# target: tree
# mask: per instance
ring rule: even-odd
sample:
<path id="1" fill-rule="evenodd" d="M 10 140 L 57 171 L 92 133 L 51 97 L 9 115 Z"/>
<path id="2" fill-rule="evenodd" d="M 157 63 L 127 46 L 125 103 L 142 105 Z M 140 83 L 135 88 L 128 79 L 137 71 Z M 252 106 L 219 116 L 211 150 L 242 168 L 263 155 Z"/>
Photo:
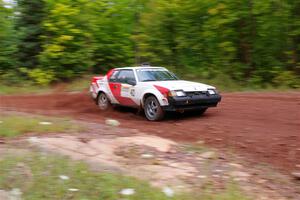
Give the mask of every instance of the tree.
<path id="1" fill-rule="evenodd" d="M 69 79 L 80 75 L 93 65 L 92 57 L 93 49 L 93 40 L 92 35 L 89 31 L 89 23 L 85 13 L 83 12 L 89 0 L 61 0 L 55 1 L 51 0 L 47 0 L 47 10 L 48 14 L 42 23 L 44 31 L 40 38 L 43 40 L 42 50 L 39 55 L 40 66 L 44 71 L 48 71 L 55 74 L 56 79 Z"/>
<path id="2" fill-rule="evenodd" d="M 278 0 L 270 1 L 240 0 L 242 1 L 224 0 L 217 1 L 205 0 L 188 0 L 184 1 L 176 0 L 161 0 L 157 1 L 151 1 L 147 4 L 148 8 L 146 12 L 141 15 L 141 25 L 139 28 L 139 34 L 134 38 L 140 49 L 139 56 L 143 59 L 161 65 L 173 66 L 176 70 L 185 74 L 190 74 L 195 77 L 213 78 L 220 75 L 225 76 L 234 81 L 246 84 L 267 85 L 272 83 L 274 79 L 285 71 L 288 71 L 285 79 L 296 77 L 293 75 L 299 68 L 299 3 L 296 1 L 282 1 Z M 278 79 L 282 81 L 282 76 Z"/>
<path id="3" fill-rule="evenodd" d="M 163 0 L 159 1 L 151 1 L 147 4 L 148 8 L 140 17 L 140 26 L 136 28 L 138 29 L 137 34 L 134 38 L 139 50 L 137 53 L 139 58 L 143 62 L 150 62 L 151 64 L 158 65 L 168 64 L 169 65 L 177 66 L 179 63 L 176 62 L 177 54 L 177 43 L 176 39 L 177 35 L 177 15 L 178 11 L 176 5 L 177 7 L 177 1 L 168 1 Z"/>
<path id="4" fill-rule="evenodd" d="M 44 30 L 42 24 L 45 16 L 45 12 L 44 7 L 45 5 L 43 0 L 17 0 L 17 9 L 19 13 L 17 17 L 16 29 L 19 34 L 18 52 L 17 55 L 20 67 L 25 67 L 31 69 L 38 67 L 39 63 L 38 56 L 42 49 L 42 45 L 41 36 Z"/>
<path id="5" fill-rule="evenodd" d="M 289 27 L 289 44 L 290 50 L 287 52 L 288 56 L 287 64 L 289 68 L 291 71 L 295 71 L 299 76 L 300 74 L 300 12 L 299 14 L 300 6 L 300 1 L 298 1 L 290 0 L 290 14 L 289 19 L 293 19 L 292 20 Z"/>
<path id="6" fill-rule="evenodd" d="M 2 0 L 0 0 L 0 52 L 0 74 L 2 74 L 6 71 L 7 71 L 11 69 L 15 66 L 15 60 L 13 55 L 15 52 L 16 48 L 16 41 L 14 27 L 14 20 L 13 13 L 14 9 L 10 7 L 8 9 Z"/>
<path id="7" fill-rule="evenodd" d="M 54 80 L 66 80 L 88 72 L 102 73 L 113 67 L 125 66 L 149 62 L 153 65 L 165 66 L 186 77 L 197 79 L 204 78 L 211 80 L 218 80 L 223 84 L 225 80 L 247 86 L 265 87 L 271 84 L 277 86 L 285 82 L 288 87 L 299 87 L 300 63 L 300 2 L 293 0 L 220 0 L 216 1 L 208 0 L 80 0 L 17 0 L 17 10 L 4 7 L 3 1 L 0 0 L 0 70 L 19 68 L 38 83 L 46 84 Z M 17 56 L 19 63 L 15 64 L 14 55 L 15 47 L 18 47 Z M 26 71 L 19 67 L 27 67 Z"/>
<path id="8" fill-rule="evenodd" d="M 93 7 L 94 8 L 90 9 L 91 17 L 89 21 L 94 40 L 95 51 L 93 58 L 95 61 L 94 72 L 99 71 L 103 72 L 113 67 L 130 65 L 134 64 L 134 44 L 131 37 L 133 36 L 135 30 L 136 18 L 136 13 L 138 10 L 140 5 L 144 5 L 138 1 L 141 0 L 115 0 L 113 1 L 101 1 L 95 2 Z"/>

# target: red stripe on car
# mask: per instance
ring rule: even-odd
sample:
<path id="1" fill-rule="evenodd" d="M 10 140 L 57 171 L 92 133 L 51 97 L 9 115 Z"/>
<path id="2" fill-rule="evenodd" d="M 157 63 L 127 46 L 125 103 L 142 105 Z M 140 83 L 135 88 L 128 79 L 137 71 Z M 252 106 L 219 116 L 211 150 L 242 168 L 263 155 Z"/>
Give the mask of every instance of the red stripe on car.
<path id="1" fill-rule="evenodd" d="M 92 83 L 96 83 L 94 84 L 98 87 L 96 88 L 99 88 L 99 86 L 97 82 L 98 80 L 103 79 L 104 76 L 96 76 L 92 78 Z"/>
<path id="2" fill-rule="evenodd" d="M 114 82 L 110 82 L 109 85 L 110 91 L 111 89 L 112 94 L 117 101 L 122 105 L 131 106 L 135 106 L 137 105 L 131 98 L 127 97 L 122 97 L 121 94 L 122 84 L 120 83 Z"/>
<path id="3" fill-rule="evenodd" d="M 158 91 L 159 89 L 159 91 L 163 96 L 167 98 L 168 96 L 168 94 L 170 90 L 164 87 L 155 85 L 154 86 Z"/>
<path id="4" fill-rule="evenodd" d="M 111 69 L 107 74 L 107 78 L 108 82 L 111 76 L 115 70 L 113 69 Z"/>

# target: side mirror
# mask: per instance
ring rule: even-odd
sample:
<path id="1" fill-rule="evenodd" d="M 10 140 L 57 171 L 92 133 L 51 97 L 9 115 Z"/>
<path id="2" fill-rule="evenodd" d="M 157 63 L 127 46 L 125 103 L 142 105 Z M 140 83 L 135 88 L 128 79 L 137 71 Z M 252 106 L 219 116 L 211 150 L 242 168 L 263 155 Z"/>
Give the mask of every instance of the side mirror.
<path id="1" fill-rule="evenodd" d="M 135 86 L 136 85 L 136 81 L 132 79 L 128 79 L 127 82 L 129 85 Z"/>

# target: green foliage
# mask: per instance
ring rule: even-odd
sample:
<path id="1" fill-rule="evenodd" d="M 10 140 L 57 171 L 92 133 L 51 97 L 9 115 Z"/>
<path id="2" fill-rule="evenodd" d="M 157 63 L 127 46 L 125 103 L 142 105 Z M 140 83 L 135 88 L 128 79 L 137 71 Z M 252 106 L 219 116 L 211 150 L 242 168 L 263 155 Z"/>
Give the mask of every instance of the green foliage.
<path id="1" fill-rule="evenodd" d="M 0 75 L 5 73 L 8 69 L 9 70 L 15 65 L 16 61 L 13 54 L 15 53 L 16 49 L 16 41 L 15 32 L 13 28 L 13 20 L 14 22 L 13 15 L 13 9 L 7 8 L 6 8 L 4 3 L 3 0 L 0 0 L 0 52 Z"/>
<path id="2" fill-rule="evenodd" d="M 0 72 L 0 84 L 7 85 L 16 85 L 22 83 L 24 80 L 24 78 L 18 73 L 19 72 L 11 69 L 6 69 L 8 70 L 3 71 L 2 75 Z"/>
<path id="3" fill-rule="evenodd" d="M 37 116 L 39 117 L 25 116 L 19 116 L 9 115 L 7 116 L 1 116 L 0 119 L 1 123 L 0 124 L 0 137 L 13 137 L 24 134 L 29 133 L 52 133 L 75 132 L 82 131 L 84 130 L 83 126 L 80 126 L 71 122 L 70 120 L 62 118 L 56 118 Z M 44 121 L 53 123 L 52 124 L 46 125 L 39 124 L 39 122 L 46 122 Z"/>
<path id="4" fill-rule="evenodd" d="M 5 80 L 0 82 L 0 95 L 11 95 L 30 94 L 39 94 L 48 93 L 54 90 L 51 88 L 47 86 L 43 86 L 34 84 L 30 81 L 27 80 L 23 82 L 21 80 L 20 82 L 20 77 L 17 77 L 15 82 L 13 84 L 9 84 L 9 82 L 5 82 Z"/>
<path id="5" fill-rule="evenodd" d="M 172 69 L 177 73 L 186 77 L 192 76 L 196 79 L 208 79 L 216 78 L 216 82 L 223 76 L 228 79 L 227 83 L 244 87 L 264 88 L 270 86 L 280 87 L 281 83 L 285 87 L 300 88 L 299 84 L 295 82 L 287 83 L 287 78 L 300 79 L 300 2 L 289 0 L 280 1 L 230 0 L 213 1 L 209 0 L 114 0 L 110 1 L 102 0 L 18 0 L 17 6 L 7 9 L 0 0 L 0 46 L 0 75 L 15 70 L 18 75 L 18 67 L 22 66 L 31 69 L 37 69 L 27 78 L 43 84 L 55 81 L 72 79 L 88 72 L 93 73 L 102 73 L 113 67 L 125 66 L 149 62 L 153 65 L 161 65 Z M 42 80 L 42 73 L 54 75 Z M 16 63 L 14 54 L 17 48 L 17 58 L 20 62 Z"/>
<path id="6" fill-rule="evenodd" d="M 56 78 L 61 79 L 69 79 L 79 75 L 93 65 L 92 57 L 93 47 L 92 42 L 93 39 L 91 34 L 88 30 L 87 22 L 88 18 L 84 15 L 83 11 L 88 1 L 56 1 L 48 0 L 47 3 L 47 10 L 49 13 L 43 22 L 43 26 L 45 30 L 41 38 L 43 39 L 43 50 L 40 52 L 39 57 L 42 69 L 47 70 L 47 69 L 53 71 Z"/>
<path id="7" fill-rule="evenodd" d="M 135 13 L 139 5 L 139 2 L 144 0 L 117 0 L 113 1 L 99 1 L 91 2 L 87 5 L 87 9 L 90 14 L 88 21 L 89 22 L 90 32 L 93 37 L 93 43 L 94 49 L 93 60 L 95 65 L 93 67 L 93 71 L 98 73 L 101 72 L 105 72 L 112 67 L 132 65 L 133 63 L 134 51 L 134 47 L 133 42 L 130 38 L 134 31 L 135 19 Z"/>
<path id="8" fill-rule="evenodd" d="M 150 9 L 142 15 L 141 24 L 139 34 L 134 38 L 140 46 L 140 57 L 158 65 L 171 65 L 175 66 L 176 70 L 184 74 L 192 74 L 196 76 L 204 78 L 208 77 L 218 77 L 223 73 L 234 82 L 245 84 L 254 81 L 257 86 L 262 86 L 266 83 L 271 83 L 275 76 L 273 66 L 280 66 L 280 71 L 285 71 L 287 66 L 287 59 L 285 54 L 292 46 L 289 45 L 289 30 L 291 25 L 290 20 L 299 20 L 297 19 L 291 19 L 291 6 L 288 2 L 270 1 L 239 1 L 225 0 L 213 2 L 208 0 L 195 0 L 179 1 L 175 0 L 169 1 L 165 0 L 161 0 L 149 4 Z M 290 65 L 294 72 L 296 72 L 295 67 Z M 299 77 L 299 73 L 294 75 Z"/>
<path id="9" fill-rule="evenodd" d="M 40 37 L 44 31 L 42 25 L 46 13 L 44 9 L 45 5 L 44 1 L 40 0 L 17 0 L 17 7 L 18 15 L 14 14 L 17 20 L 16 23 L 16 30 L 18 34 L 18 42 L 17 46 L 18 46 L 17 54 L 18 60 L 20 65 L 32 69 L 39 65 L 38 56 L 42 49 L 42 42 Z"/>
<path id="10" fill-rule="evenodd" d="M 44 70 L 37 68 L 38 69 L 34 69 L 28 72 L 28 76 L 34 81 L 38 84 L 41 85 L 47 85 L 55 79 L 54 72 L 51 70 Z"/>
<path id="11" fill-rule="evenodd" d="M 280 73 L 273 79 L 274 84 L 279 87 L 292 88 L 299 88 L 300 86 L 300 80 L 298 76 L 292 71 L 284 71 Z"/>
<path id="12" fill-rule="evenodd" d="M 33 69 L 29 69 L 24 67 L 20 67 L 20 68 L 13 70 L 7 70 L 6 73 L 0 74 L 1 82 L 2 84 L 7 85 L 11 84 L 15 86 L 19 85 L 20 86 L 23 84 L 24 87 L 27 83 L 27 87 L 30 82 L 31 82 L 41 86 L 46 86 L 55 79 L 55 76 L 52 70 L 48 70 L 48 69 L 43 70 L 39 68 Z M 30 81 L 26 79 L 28 77 L 32 80 Z"/>

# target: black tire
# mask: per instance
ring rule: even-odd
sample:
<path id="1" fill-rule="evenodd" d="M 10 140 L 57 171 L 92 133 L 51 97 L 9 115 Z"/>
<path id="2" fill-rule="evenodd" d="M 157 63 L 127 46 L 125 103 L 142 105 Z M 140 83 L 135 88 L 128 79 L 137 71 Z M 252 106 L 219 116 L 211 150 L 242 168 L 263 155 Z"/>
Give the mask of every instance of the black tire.
<path id="1" fill-rule="evenodd" d="M 163 119 L 164 115 L 165 114 L 158 101 L 155 96 L 150 96 L 146 98 L 144 105 L 144 110 L 146 118 L 150 121 L 158 121 L 162 119 Z"/>
<path id="2" fill-rule="evenodd" d="M 106 94 L 102 92 L 102 93 L 99 94 L 97 98 L 97 104 L 100 110 L 105 111 L 109 110 L 113 107 L 112 106 L 109 99 Z"/>

